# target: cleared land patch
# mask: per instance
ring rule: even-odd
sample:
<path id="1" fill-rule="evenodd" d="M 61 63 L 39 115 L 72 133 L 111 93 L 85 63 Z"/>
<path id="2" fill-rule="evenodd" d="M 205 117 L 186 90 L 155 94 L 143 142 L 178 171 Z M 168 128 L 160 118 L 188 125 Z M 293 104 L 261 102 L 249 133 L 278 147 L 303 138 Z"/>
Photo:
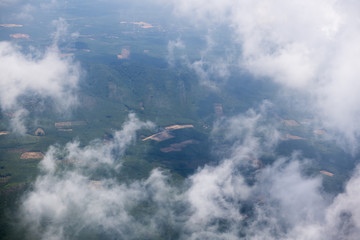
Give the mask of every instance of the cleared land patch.
<path id="1" fill-rule="evenodd" d="M 71 132 L 74 130 L 70 128 L 59 128 L 58 131 L 67 132 Z"/>
<path id="2" fill-rule="evenodd" d="M 324 175 L 332 177 L 332 176 L 335 174 L 324 170 L 321 170 L 320 173 L 322 173 Z"/>
<path id="3" fill-rule="evenodd" d="M 286 135 L 283 139 L 282 137 L 282 140 L 305 140 L 305 138 L 298 136 L 287 134 Z"/>
<path id="4" fill-rule="evenodd" d="M 154 140 L 158 142 L 159 142 L 175 137 L 172 135 L 167 131 L 163 131 L 158 133 L 157 133 L 146 138 L 142 139 L 142 141 L 143 141 L 150 140 L 148 139 Z"/>
<path id="5" fill-rule="evenodd" d="M 198 141 L 190 139 L 191 140 L 187 140 L 179 143 L 172 144 L 168 147 L 164 148 L 161 148 L 160 151 L 167 153 L 167 152 L 182 151 L 183 148 L 190 144 L 194 144 L 198 143 Z"/>
<path id="6" fill-rule="evenodd" d="M 130 55 L 130 50 L 126 48 L 122 48 L 121 54 L 118 54 L 117 57 L 119 59 L 127 59 Z"/>
<path id="7" fill-rule="evenodd" d="M 175 137 L 171 134 L 171 130 L 172 131 L 180 129 L 188 128 L 192 128 L 195 126 L 191 125 L 179 125 L 175 124 L 177 125 L 173 125 L 165 127 L 165 130 L 158 133 L 152 135 L 141 140 L 143 141 L 150 140 L 148 139 L 154 140 L 159 142 Z"/>
<path id="8" fill-rule="evenodd" d="M 44 158 L 44 157 L 43 153 L 39 152 L 27 152 L 23 153 L 20 157 L 20 159 L 40 159 Z"/>
<path id="9" fill-rule="evenodd" d="M 300 125 L 297 121 L 293 120 L 286 120 L 282 119 L 282 122 L 287 126 L 299 126 Z"/>
<path id="10" fill-rule="evenodd" d="M 11 133 L 8 131 L 0 131 L 0 135 L 6 135 Z"/>
<path id="11" fill-rule="evenodd" d="M 180 129 L 188 128 L 192 128 L 195 126 L 191 125 L 173 125 L 165 127 L 166 130 L 171 130 L 169 131 Z"/>
<path id="12" fill-rule="evenodd" d="M 86 122 L 84 121 L 70 121 L 66 122 L 56 122 L 55 125 L 56 128 L 69 128 L 73 126 L 87 125 L 86 124 Z"/>
<path id="13" fill-rule="evenodd" d="M 16 27 L 23 27 L 23 25 L 17 24 L 0 24 L 1 27 L 11 28 Z"/>
<path id="14" fill-rule="evenodd" d="M 324 130 L 314 130 L 314 134 L 319 135 L 325 135 L 328 133 Z"/>
<path id="15" fill-rule="evenodd" d="M 13 38 L 19 39 L 22 38 L 28 39 L 31 37 L 27 34 L 15 33 L 17 34 L 10 34 L 9 36 Z"/>

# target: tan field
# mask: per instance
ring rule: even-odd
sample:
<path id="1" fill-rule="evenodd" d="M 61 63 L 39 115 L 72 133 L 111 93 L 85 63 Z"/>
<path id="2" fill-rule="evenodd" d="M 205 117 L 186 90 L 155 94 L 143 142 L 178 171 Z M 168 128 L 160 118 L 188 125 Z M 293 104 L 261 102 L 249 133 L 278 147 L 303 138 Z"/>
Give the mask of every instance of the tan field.
<path id="1" fill-rule="evenodd" d="M 21 159 L 40 159 L 44 158 L 44 155 L 40 152 L 26 152 L 22 154 L 20 158 Z"/>
<path id="2" fill-rule="evenodd" d="M 305 138 L 298 136 L 287 134 L 286 134 L 285 138 L 282 140 L 305 140 Z"/>
<path id="3" fill-rule="evenodd" d="M 159 150 L 166 153 L 167 152 L 179 151 L 182 151 L 182 148 L 186 147 L 187 145 L 192 144 L 198 143 L 198 141 L 192 140 L 187 140 L 179 143 L 171 144 L 169 145 L 171 146 L 164 148 L 162 148 Z"/>
<path id="4" fill-rule="evenodd" d="M 192 128 L 195 126 L 191 125 L 179 125 L 175 124 L 177 125 L 173 125 L 165 127 L 165 130 L 163 131 L 150 136 L 143 139 L 141 140 L 143 141 L 150 140 L 148 139 L 154 140 L 159 142 L 175 137 L 169 133 L 175 130 L 187 128 Z"/>
<path id="5" fill-rule="evenodd" d="M 8 182 L 8 180 L 12 177 L 8 176 L 6 177 L 0 177 L 0 183 L 4 183 Z"/>
<path id="6" fill-rule="evenodd" d="M 0 131 L 0 135 L 6 135 L 11 133 L 8 131 Z"/>
<path id="7" fill-rule="evenodd" d="M 323 170 L 321 171 L 320 172 L 320 173 L 324 174 L 324 175 L 332 177 L 334 174 L 330 172 Z"/>
<path id="8" fill-rule="evenodd" d="M 130 55 L 130 50 L 126 48 L 123 48 L 120 55 L 119 53 L 117 56 L 118 59 L 127 59 Z"/>
<path id="9" fill-rule="evenodd" d="M 143 22 L 132 22 L 132 24 L 138 25 L 142 28 L 146 29 L 149 28 L 153 28 L 153 25 L 149 23 Z"/>
<path id="10" fill-rule="evenodd" d="M 72 129 L 68 129 L 70 128 L 65 129 L 59 128 L 58 131 L 67 132 L 71 132 L 74 130 Z"/>
<path id="11" fill-rule="evenodd" d="M 191 125 L 170 125 L 172 126 L 165 127 L 165 129 L 170 131 L 180 129 L 188 128 L 192 128 L 195 126 Z"/>
<path id="12" fill-rule="evenodd" d="M 70 121 L 66 122 L 56 122 L 55 125 L 56 128 L 67 128 L 73 126 L 77 126 L 84 125 L 87 123 L 84 121 Z"/>
<path id="13" fill-rule="evenodd" d="M 284 120 L 283 118 L 282 122 L 287 126 L 299 126 L 300 124 L 294 120 Z"/>
<path id="14" fill-rule="evenodd" d="M 314 130 L 314 134 L 319 135 L 324 135 L 328 133 L 324 130 Z"/>
<path id="15" fill-rule="evenodd" d="M 11 28 L 16 27 L 23 27 L 23 25 L 17 24 L 0 24 L 1 27 Z"/>
<path id="16" fill-rule="evenodd" d="M 143 141 L 150 140 L 148 139 L 154 140 L 158 142 L 159 142 L 175 137 L 172 135 L 167 131 L 163 131 L 159 133 L 157 133 L 141 140 Z"/>
<path id="17" fill-rule="evenodd" d="M 10 34 L 9 36 L 13 38 L 19 39 L 22 38 L 28 39 L 31 37 L 27 34 L 24 34 L 19 33 L 15 34 Z"/>

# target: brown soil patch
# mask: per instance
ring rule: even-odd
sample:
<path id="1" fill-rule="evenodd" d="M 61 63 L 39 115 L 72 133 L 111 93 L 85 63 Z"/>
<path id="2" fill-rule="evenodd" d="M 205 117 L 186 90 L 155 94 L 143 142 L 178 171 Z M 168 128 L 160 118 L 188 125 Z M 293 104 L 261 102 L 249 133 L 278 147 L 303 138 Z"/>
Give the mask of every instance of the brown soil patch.
<path id="1" fill-rule="evenodd" d="M 0 135 L 7 135 L 11 133 L 8 131 L 0 131 Z"/>
<path id="2" fill-rule="evenodd" d="M 27 152 L 23 153 L 20 157 L 20 159 L 40 159 L 44 158 L 44 155 L 40 152 Z"/>
<path id="3" fill-rule="evenodd" d="M 9 176 L 5 177 L 0 177 L 0 183 L 4 183 L 8 182 L 11 177 Z"/>
<path id="4" fill-rule="evenodd" d="M 41 128 L 37 128 L 35 132 L 34 131 L 34 135 L 39 136 L 45 136 L 45 131 Z"/>
<path id="5" fill-rule="evenodd" d="M 0 24 L 1 27 L 11 28 L 16 27 L 23 27 L 23 25 L 17 24 Z"/>
<path id="6" fill-rule="evenodd" d="M 55 125 L 56 128 L 68 128 L 72 126 L 75 126 L 86 125 L 86 122 L 84 121 L 70 121 L 66 122 L 56 122 Z"/>
<path id="7" fill-rule="evenodd" d="M 128 58 L 130 54 L 130 50 L 126 48 L 122 48 L 121 54 L 117 55 L 117 58 L 120 59 L 126 59 Z"/>
<path id="8" fill-rule="evenodd" d="M 164 148 L 162 148 L 159 150 L 166 153 L 169 152 L 177 151 L 182 151 L 182 148 L 186 147 L 187 145 L 192 144 L 198 143 L 198 141 L 192 140 L 188 140 L 178 143 L 172 144 L 168 147 Z"/>
<path id="9" fill-rule="evenodd" d="M 321 171 L 320 172 L 320 173 L 324 174 L 324 175 L 332 177 L 334 174 L 330 172 L 323 170 Z"/>
<path id="10" fill-rule="evenodd" d="M 300 124 L 294 120 L 284 120 L 283 118 L 282 122 L 287 126 L 299 126 Z"/>
<path id="11" fill-rule="evenodd" d="M 175 136 L 171 135 L 168 131 L 163 131 L 159 133 L 157 133 L 149 137 L 142 139 L 142 141 L 145 141 L 150 139 L 159 142 L 169 139 L 173 138 Z"/>
<path id="12" fill-rule="evenodd" d="M 10 34 L 9 36 L 13 38 L 19 39 L 24 38 L 24 39 L 28 39 L 31 37 L 27 34 L 15 33 L 17 34 Z"/>
<path id="13" fill-rule="evenodd" d="M 65 132 L 71 132 L 74 130 L 72 129 L 68 129 L 70 128 L 65 129 L 59 128 L 58 131 Z"/>
<path id="14" fill-rule="evenodd" d="M 314 130 L 314 134 L 319 135 L 325 135 L 328 133 L 324 130 Z"/>
<path id="15" fill-rule="evenodd" d="M 143 139 L 141 140 L 144 141 L 151 139 L 159 142 L 175 137 L 169 133 L 172 132 L 170 131 L 181 129 L 188 128 L 192 128 L 195 126 L 188 124 L 190 125 L 173 125 L 165 127 L 165 130 L 163 131 L 150 136 Z"/>
<path id="16" fill-rule="evenodd" d="M 188 124 L 190 125 L 173 125 L 165 127 L 165 129 L 170 131 L 180 129 L 188 128 L 192 128 L 195 126 Z"/>
<path id="17" fill-rule="evenodd" d="M 140 27 L 145 29 L 149 28 L 153 28 L 153 25 L 149 23 L 145 22 L 133 22 L 131 23 L 139 26 L 140 26 Z"/>
<path id="18" fill-rule="evenodd" d="M 305 138 L 298 136 L 287 134 L 286 134 L 285 138 L 282 140 L 305 140 Z"/>

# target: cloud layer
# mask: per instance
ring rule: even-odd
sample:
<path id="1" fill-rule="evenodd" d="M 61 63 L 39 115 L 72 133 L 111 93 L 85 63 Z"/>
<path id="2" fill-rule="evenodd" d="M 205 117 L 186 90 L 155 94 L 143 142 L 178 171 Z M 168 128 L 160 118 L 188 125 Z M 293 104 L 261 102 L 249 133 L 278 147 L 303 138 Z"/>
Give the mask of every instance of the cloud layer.
<path id="1" fill-rule="evenodd" d="M 289 91 L 296 89 L 311 96 L 315 115 L 321 119 L 325 127 L 341 133 L 347 139 L 347 144 L 356 142 L 360 132 L 357 120 L 360 116 L 357 104 L 360 100 L 357 92 L 360 86 L 358 81 L 359 71 L 360 49 L 358 43 L 360 39 L 358 3 L 351 1 L 324 1 L 288 1 L 284 0 L 258 1 L 243 0 L 239 1 L 232 0 L 222 1 L 215 0 L 209 1 L 198 0 L 194 1 L 183 0 L 172 2 L 176 13 L 181 17 L 189 19 L 201 28 L 214 29 L 226 26 L 231 29 L 232 35 L 229 39 L 235 50 L 242 51 L 237 61 L 240 67 L 247 70 L 257 77 L 268 78 L 287 87 Z M 212 40 L 216 42 L 214 35 Z M 230 64 L 234 63 L 226 61 Z"/>
<path id="2" fill-rule="evenodd" d="M 44 53 L 40 53 L 34 49 L 30 49 L 30 53 L 25 54 L 21 48 L 12 42 L 0 42 L 0 107 L 3 112 L 16 113 L 12 122 L 13 130 L 23 134 L 26 130 L 23 123 L 23 119 L 28 113 L 23 103 L 22 98 L 27 97 L 34 97 L 44 99 L 51 99 L 54 103 L 54 105 L 59 112 L 63 112 L 68 110 L 75 105 L 77 101 L 75 93 L 81 72 L 79 64 L 74 63 L 72 59 L 62 57 L 55 43 L 47 49 Z"/>
<path id="3" fill-rule="evenodd" d="M 322 190 L 322 180 L 320 176 L 305 176 L 304 171 L 311 162 L 298 154 L 287 157 L 277 158 L 274 163 L 263 167 L 258 160 L 263 151 L 267 152 L 274 148 L 278 140 L 277 130 L 266 125 L 266 112 L 269 107 L 266 106 L 257 111 L 251 110 L 246 113 L 218 123 L 213 134 L 218 134 L 217 129 L 221 130 L 225 141 L 234 143 L 229 147 L 230 154 L 215 165 L 206 165 L 184 181 L 181 186 L 172 185 L 167 173 L 162 170 L 154 169 L 148 178 L 125 183 L 117 181 L 126 148 L 134 143 L 137 129 L 152 127 L 151 123 L 140 122 L 132 113 L 122 130 L 115 132 L 114 139 L 107 143 L 97 140 L 82 148 L 77 142 L 70 143 L 63 147 L 51 147 L 41 164 L 42 175 L 37 178 L 32 191 L 24 196 L 20 214 L 25 228 L 30 236 L 42 239 L 64 239 L 85 237 L 86 233 L 113 238 L 135 239 L 142 238 L 157 239 L 161 237 L 168 237 L 175 239 L 322 239 L 356 239 L 360 230 L 359 219 L 358 197 L 360 176 L 358 168 L 347 185 L 345 192 L 333 197 L 326 195 Z M 270 143 L 265 139 L 272 139 Z"/>

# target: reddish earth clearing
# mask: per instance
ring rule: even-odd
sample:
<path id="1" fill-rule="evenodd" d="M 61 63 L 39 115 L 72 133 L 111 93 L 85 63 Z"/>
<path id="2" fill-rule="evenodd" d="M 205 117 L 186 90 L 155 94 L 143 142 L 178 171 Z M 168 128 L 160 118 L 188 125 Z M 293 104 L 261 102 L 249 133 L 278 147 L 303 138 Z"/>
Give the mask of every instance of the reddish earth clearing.
<path id="1" fill-rule="evenodd" d="M 172 143 L 169 147 L 163 148 L 162 148 L 159 150 L 166 153 L 169 152 L 177 151 L 182 151 L 182 147 L 183 148 L 190 144 L 194 144 L 198 143 L 198 141 L 192 140 L 187 140 L 179 143 L 173 144 Z"/>
<path id="2" fill-rule="evenodd" d="M 282 122 L 287 126 L 299 126 L 300 124 L 294 120 L 286 120 L 282 119 Z"/>
<path id="3" fill-rule="evenodd" d="M 72 126 L 75 126 L 86 125 L 86 122 L 84 121 L 70 121 L 66 122 L 56 122 L 55 125 L 56 128 L 68 128 Z"/>
<path id="4" fill-rule="evenodd" d="M 129 58 L 130 54 L 130 50 L 126 48 L 123 48 L 120 55 L 119 53 L 117 56 L 118 59 L 125 59 Z"/>
<path id="5" fill-rule="evenodd" d="M 165 129 L 170 131 L 180 129 L 188 128 L 192 128 L 195 126 L 191 125 L 170 125 L 172 126 L 165 127 Z"/>
<path id="6" fill-rule="evenodd" d="M 20 159 L 40 159 L 44 158 L 44 155 L 40 152 L 27 152 L 23 153 L 20 157 Z"/>
<path id="7" fill-rule="evenodd" d="M 10 34 L 9 36 L 13 38 L 19 39 L 22 38 L 28 39 L 31 37 L 27 34 L 15 33 L 17 34 Z"/>
<path id="8" fill-rule="evenodd" d="M 324 135 L 328 133 L 324 130 L 314 130 L 314 134 L 319 135 Z"/>
<path id="9" fill-rule="evenodd" d="M 305 140 L 305 138 L 298 136 L 287 134 L 286 135 L 283 139 L 282 137 L 282 140 Z"/>
<path id="10" fill-rule="evenodd" d="M 150 140 L 148 139 L 154 140 L 158 142 L 159 142 L 169 139 L 173 138 L 175 136 L 171 135 L 168 131 L 163 131 L 159 133 L 157 133 L 141 140 L 143 141 Z"/>
<path id="11" fill-rule="evenodd" d="M 0 24 L 1 27 L 11 28 L 16 27 L 23 27 L 23 25 L 17 24 Z"/>
<path id="12" fill-rule="evenodd" d="M 320 173 L 324 174 L 324 175 L 332 177 L 334 174 L 330 172 L 323 170 L 321 171 L 320 172 Z"/>

